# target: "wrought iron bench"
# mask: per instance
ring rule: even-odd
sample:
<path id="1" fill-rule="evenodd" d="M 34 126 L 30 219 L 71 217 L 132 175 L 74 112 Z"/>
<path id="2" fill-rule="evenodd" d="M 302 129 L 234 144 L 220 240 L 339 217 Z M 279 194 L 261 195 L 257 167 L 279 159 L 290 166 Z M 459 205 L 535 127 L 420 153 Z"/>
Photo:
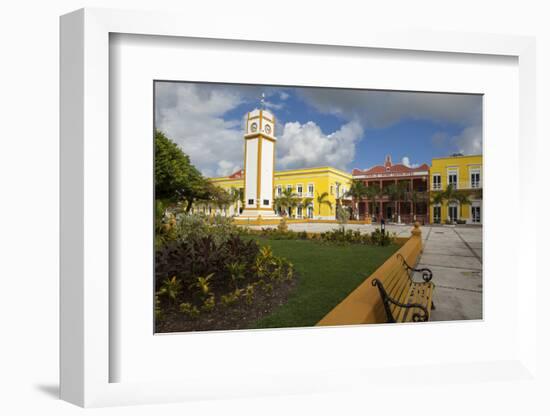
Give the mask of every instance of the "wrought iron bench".
<path id="1" fill-rule="evenodd" d="M 398 252 L 396 265 L 383 282 L 376 278 L 372 280 L 372 285 L 378 288 L 381 302 L 382 302 L 388 323 L 401 322 L 417 322 L 429 320 L 431 310 L 435 308 L 432 298 L 433 297 L 434 285 L 431 281 L 433 274 L 431 270 L 426 268 L 416 269 L 412 267 L 407 263 L 402 255 Z M 422 276 L 422 282 L 413 281 L 414 272 L 420 272 Z"/>

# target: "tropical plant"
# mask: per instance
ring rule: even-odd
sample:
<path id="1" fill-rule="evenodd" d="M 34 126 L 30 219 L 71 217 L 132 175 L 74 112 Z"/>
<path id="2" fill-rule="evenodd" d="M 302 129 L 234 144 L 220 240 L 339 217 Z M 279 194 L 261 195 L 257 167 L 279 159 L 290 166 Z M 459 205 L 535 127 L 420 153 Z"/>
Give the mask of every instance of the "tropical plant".
<path id="1" fill-rule="evenodd" d="M 210 282 L 215 273 L 210 273 L 210 274 L 204 277 L 197 277 L 195 282 L 188 287 L 191 289 L 196 288 L 202 298 L 205 298 L 209 296 L 211 291 L 211 284 Z"/>
<path id="2" fill-rule="evenodd" d="M 327 205 L 332 211 L 332 203 L 328 200 L 329 196 L 328 192 L 324 192 L 321 194 L 317 193 L 316 202 L 317 203 L 319 216 L 321 215 L 321 206 L 323 205 Z"/>
<path id="3" fill-rule="evenodd" d="M 236 288 L 238 288 L 238 282 L 243 281 L 245 277 L 246 263 L 234 262 L 228 265 L 227 268 L 230 274 L 233 285 Z"/>
<path id="4" fill-rule="evenodd" d="M 300 207 L 302 210 L 302 217 L 307 216 L 307 209 L 313 202 L 313 198 L 309 197 L 305 197 L 298 201 L 297 207 Z"/>
<path id="5" fill-rule="evenodd" d="M 387 190 L 379 185 L 372 185 L 367 188 L 372 190 L 368 191 L 371 194 L 373 203 L 373 215 L 376 210 L 375 205 L 375 204 L 384 198 L 387 194 Z M 379 215 L 382 215 L 381 211 Z"/>
<path id="6" fill-rule="evenodd" d="M 278 225 L 277 226 L 277 231 L 280 233 L 287 233 L 288 231 L 288 226 L 286 221 L 286 217 L 283 216 Z"/>
<path id="7" fill-rule="evenodd" d="M 168 278 L 163 281 L 163 283 L 158 292 L 158 295 L 163 296 L 167 296 L 170 301 L 174 302 L 181 291 L 181 282 L 174 275 L 172 278 Z"/>
<path id="8" fill-rule="evenodd" d="M 291 189 L 287 188 L 282 191 L 281 195 L 277 196 L 274 201 L 275 208 L 282 212 L 284 216 L 289 214 L 289 210 L 297 206 L 299 202 L 300 198 Z"/>
<path id="9" fill-rule="evenodd" d="M 218 186 L 212 186 L 210 194 L 210 198 L 214 205 L 221 210 L 225 210 L 234 203 L 234 198 L 231 193 Z"/>
<path id="10" fill-rule="evenodd" d="M 241 296 L 243 292 L 243 289 L 235 289 L 235 290 L 227 294 L 221 296 L 221 301 L 222 305 L 227 306 L 234 305 L 232 304 L 236 303 Z"/>
<path id="11" fill-rule="evenodd" d="M 211 294 L 211 295 L 204 299 L 204 301 L 201 308 L 203 311 L 208 312 L 212 311 L 215 307 L 216 303 L 215 302 L 215 295 Z"/>
<path id="12" fill-rule="evenodd" d="M 418 191 L 417 191 L 413 189 L 410 193 L 410 200 L 412 203 L 412 211 L 411 213 L 413 217 L 416 215 L 417 209 L 418 204 L 422 202 L 423 204 L 426 200 L 426 192 Z"/>
<path id="13" fill-rule="evenodd" d="M 470 193 L 466 191 L 458 190 L 450 183 L 445 190 L 436 192 L 432 194 L 431 200 L 432 204 L 441 204 L 446 201 L 447 202 L 454 202 L 458 204 L 459 216 L 462 211 L 462 205 L 467 204 L 471 204 Z"/>
<path id="14" fill-rule="evenodd" d="M 359 211 L 358 206 L 359 202 L 367 193 L 367 188 L 362 181 L 354 181 L 344 195 L 347 197 L 352 197 L 353 202 L 354 206 L 354 216 L 357 221 L 359 218 Z"/>
<path id="15" fill-rule="evenodd" d="M 408 188 L 407 184 L 400 182 L 396 182 L 398 183 L 393 183 L 386 188 L 386 193 L 391 201 L 394 202 L 396 210 L 395 215 L 400 217 L 400 201 L 404 199 Z"/>
<path id="16" fill-rule="evenodd" d="M 182 313 L 190 317 L 194 318 L 198 316 L 199 316 L 200 312 L 198 308 L 194 305 L 190 304 L 192 303 L 184 302 L 186 303 L 181 303 L 179 308 Z"/>
<path id="17" fill-rule="evenodd" d="M 244 205 L 244 189 L 242 188 L 238 188 L 232 187 L 230 193 L 231 197 L 231 201 L 235 206 L 235 212 L 238 212 L 238 204 L 240 201 L 240 206 L 243 207 Z"/>
<path id="18" fill-rule="evenodd" d="M 244 293 L 245 300 L 248 305 L 252 304 L 252 302 L 254 298 L 254 285 L 249 284 L 246 288 L 245 292 Z"/>
<path id="19" fill-rule="evenodd" d="M 336 218 L 338 221 L 342 230 L 344 230 L 347 223 L 349 219 L 350 215 L 349 211 L 340 204 L 337 204 L 336 211 Z"/>

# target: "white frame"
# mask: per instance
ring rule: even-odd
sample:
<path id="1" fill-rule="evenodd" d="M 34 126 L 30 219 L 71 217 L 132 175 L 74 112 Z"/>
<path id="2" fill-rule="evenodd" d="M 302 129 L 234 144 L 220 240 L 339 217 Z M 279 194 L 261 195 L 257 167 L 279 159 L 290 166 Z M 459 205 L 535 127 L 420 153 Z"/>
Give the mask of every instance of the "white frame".
<path id="1" fill-rule="evenodd" d="M 230 22 L 213 26 L 205 25 L 193 16 L 183 14 L 93 9 L 83 9 L 61 17 L 61 259 L 60 352 L 61 398 L 81 406 L 97 406 L 177 401 L 213 397 L 200 389 L 207 389 L 210 380 L 148 383 L 109 383 L 109 361 L 115 358 L 109 355 L 109 69 L 109 33 L 118 33 L 291 43 L 395 49 L 454 53 L 493 54 L 517 57 L 519 61 L 520 105 L 520 150 L 521 186 L 518 192 L 523 202 L 516 227 L 523 230 L 517 241 L 518 258 L 521 264 L 523 284 L 518 289 L 518 315 L 520 339 L 517 358 L 491 368 L 492 363 L 472 363 L 456 368 L 442 365 L 431 372 L 435 374 L 442 368 L 464 380 L 483 368 L 498 379 L 504 371 L 508 379 L 517 380 L 534 375 L 536 367 L 536 300 L 537 275 L 535 254 L 529 249 L 536 238 L 536 228 L 529 225 L 525 209 L 533 204 L 535 183 L 528 178 L 530 161 L 536 159 L 535 115 L 535 42 L 533 38 L 516 36 L 460 33 L 434 33 L 408 30 L 387 32 L 365 29 L 358 38 L 353 32 L 340 31 L 328 35 L 323 27 L 306 31 L 280 31 L 276 22 L 247 28 L 247 36 L 235 35 Z M 290 393 L 330 391 L 350 387 L 340 381 L 354 375 L 353 383 L 378 383 L 388 371 L 371 370 L 368 376 L 359 374 L 353 369 L 341 369 L 315 384 L 304 386 L 301 379 L 288 374 L 273 376 L 273 387 L 285 383 L 285 391 Z M 255 389 L 246 384 L 241 392 L 231 390 L 226 397 L 261 394 L 269 394 L 269 386 L 263 385 Z"/>

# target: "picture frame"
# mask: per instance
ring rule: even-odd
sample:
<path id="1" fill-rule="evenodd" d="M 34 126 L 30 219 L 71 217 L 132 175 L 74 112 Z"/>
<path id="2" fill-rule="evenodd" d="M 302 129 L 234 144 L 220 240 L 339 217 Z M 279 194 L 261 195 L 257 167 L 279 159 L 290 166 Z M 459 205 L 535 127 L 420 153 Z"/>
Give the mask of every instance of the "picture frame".
<path id="1" fill-rule="evenodd" d="M 179 401 L 220 397 L 248 397 L 256 395 L 317 393 L 387 382 L 399 372 L 386 361 L 383 367 L 351 367 L 333 362 L 317 371 L 302 373 L 285 369 L 258 379 L 235 378 L 234 374 L 218 374 L 215 380 L 207 376 L 168 380 L 113 382 L 110 367 L 121 358 L 111 347 L 111 338 L 116 337 L 110 322 L 112 312 L 116 307 L 110 294 L 113 290 L 109 278 L 115 259 L 111 258 L 109 229 L 112 225 L 110 202 L 110 173 L 113 169 L 110 153 L 110 35 L 117 34 L 163 37 L 167 40 L 177 38 L 221 39 L 227 41 L 276 43 L 283 49 L 288 45 L 316 46 L 325 44 L 334 53 L 346 48 L 432 52 L 436 55 L 451 56 L 464 53 L 475 60 L 478 55 L 505 56 L 517 59 L 519 92 L 518 179 L 513 191 L 527 204 L 533 197 L 533 183 L 528 180 L 529 163 L 536 151 L 535 120 L 535 41 L 528 37 L 481 34 L 377 31 L 341 32 L 327 36 L 321 29 L 303 33 L 297 30 L 280 31 L 272 24 L 248 28 L 246 34 L 234 34 L 230 25 L 205 26 L 189 17 L 175 14 L 97 9 L 83 9 L 61 17 L 61 290 L 60 321 L 61 398 L 83 407 Z M 522 269 L 522 285 L 517 286 L 517 303 L 513 305 L 517 322 L 512 330 L 517 344 L 507 358 L 499 357 L 498 361 L 474 360 L 468 363 L 442 362 L 436 365 L 420 359 L 417 367 L 397 367 L 400 373 L 405 372 L 411 379 L 436 377 L 440 380 L 461 380 L 473 382 L 489 379 L 522 380 L 535 375 L 536 323 L 530 317 L 536 315 L 536 269 L 534 255 L 528 249 L 528 242 L 536 239 L 536 230 L 528 225 L 528 216 L 520 215 L 516 228 L 508 230 L 517 256 L 517 272 Z M 325 328 L 314 331 L 290 330 L 297 343 L 313 336 L 320 344 L 340 337 L 353 338 L 354 329 Z M 278 332 L 233 335 L 243 344 L 246 337 L 278 337 Z M 395 332 L 383 326 L 375 331 L 386 331 L 389 338 L 398 337 Z M 398 330 L 412 334 L 412 327 L 402 326 Z"/>

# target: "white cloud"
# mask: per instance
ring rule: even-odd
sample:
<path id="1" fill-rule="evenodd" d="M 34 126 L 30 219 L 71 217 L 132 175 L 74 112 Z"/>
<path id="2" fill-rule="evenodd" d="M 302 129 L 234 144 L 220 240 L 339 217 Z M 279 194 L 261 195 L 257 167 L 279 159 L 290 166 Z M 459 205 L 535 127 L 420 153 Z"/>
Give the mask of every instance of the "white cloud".
<path id="1" fill-rule="evenodd" d="M 478 154 L 482 154 L 482 130 L 481 125 L 474 125 L 463 128 L 460 133 L 453 136 L 445 132 L 438 132 L 433 135 L 431 139 L 434 146 L 441 148 L 451 149 L 452 152 L 462 153 L 466 155 Z"/>
<path id="2" fill-rule="evenodd" d="M 465 128 L 458 136 L 456 136 L 450 139 L 454 141 L 458 151 L 466 155 L 477 154 L 482 154 L 482 131 L 480 126 L 473 126 Z"/>
<path id="3" fill-rule="evenodd" d="M 284 125 L 283 132 L 278 139 L 277 148 L 277 169 L 288 169 L 304 167 L 325 166 L 331 166 L 342 169 L 347 169 L 349 164 L 353 161 L 355 154 L 355 144 L 363 136 L 363 130 L 360 124 L 356 122 L 350 122 L 344 125 L 338 130 L 329 134 L 324 134 L 321 129 L 316 123 L 310 121 L 304 124 L 297 122 L 289 122 Z"/>
<path id="4" fill-rule="evenodd" d="M 283 91 L 281 91 L 279 95 L 279 98 L 282 100 L 287 100 L 289 98 L 289 94 Z"/>
<path id="5" fill-rule="evenodd" d="M 417 163 L 411 163 L 409 158 L 408 156 L 404 156 L 401 161 L 402 164 L 407 167 L 411 168 L 415 168 L 419 166 L 421 166 Z"/>
<path id="6" fill-rule="evenodd" d="M 158 83 L 156 93 L 157 104 L 156 127 L 181 146 L 184 151 L 189 155 L 192 163 L 206 176 L 220 176 L 229 174 L 241 168 L 243 156 L 242 119 L 224 120 L 223 115 L 243 102 L 243 96 L 232 90 L 188 83 Z"/>
<path id="7" fill-rule="evenodd" d="M 232 174 L 241 169 L 242 163 L 241 164 L 237 164 L 231 161 L 226 160 L 222 160 L 217 163 L 218 167 L 216 171 L 216 174 L 220 176 L 227 176 Z"/>
<path id="8" fill-rule="evenodd" d="M 268 101 L 264 101 L 264 104 L 267 109 L 275 110 L 279 110 L 283 108 L 284 106 L 284 104 L 280 103 L 275 103 Z"/>

